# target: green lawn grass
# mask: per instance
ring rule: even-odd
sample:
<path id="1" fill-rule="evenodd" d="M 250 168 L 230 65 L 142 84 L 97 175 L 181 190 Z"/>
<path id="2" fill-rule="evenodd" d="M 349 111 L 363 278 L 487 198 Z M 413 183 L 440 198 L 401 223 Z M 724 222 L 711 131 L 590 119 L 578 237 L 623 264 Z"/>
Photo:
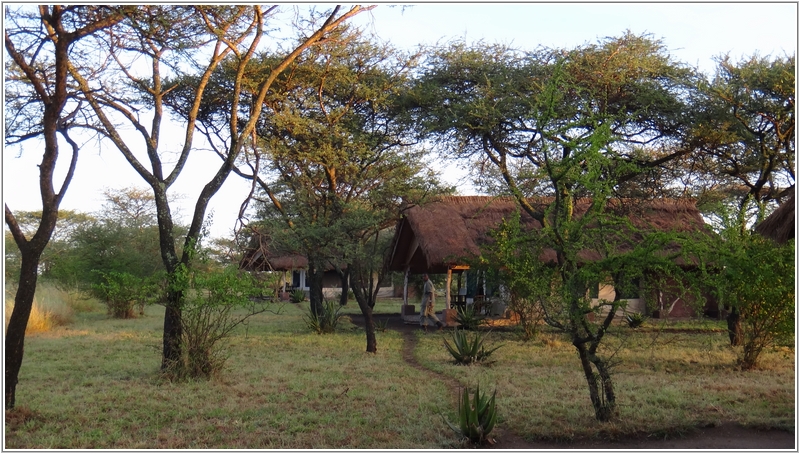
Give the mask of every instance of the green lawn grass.
<path id="1" fill-rule="evenodd" d="M 436 449 L 458 447 L 458 441 L 441 416 L 454 420 L 455 395 L 445 379 L 407 365 L 402 358 L 403 337 L 396 331 L 378 332 L 378 354 L 366 354 L 364 332 L 344 319 L 337 334 L 322 336 L 310 333 L 302 320 L 308 302 L 301 305 L 284 304 L 282 313 L 256 315 L 230 339 L 227 368 L 219 379 L 174 384 L 159 377 L 163 307 L 149 307 L 144 318 L 117 321 L 98 311 L 77 313 L 72 324 L 28 337 L 17 393 L 18 408 L 6 415 L 6 449 L 231 449 Z M 479 382 L 483 390 L 497 389 L 499 426 L 532 440 L 598 436 L 611 437 L 637 433 L 659 434 L 728 420 L 755 427 L 794 429 L 794 351 L 771 350 L 764 353 L 762 369 L 745 373 L 734 369 L 735 354 L 728 346 L 724 332 L 677 330 L 620 330 L 608 341 L 606 355 L 616 350 L 614 376 L 621 416 L 611 423 L 596 423 L 573 346 L 546 329 L 538 339 L 525 343 L 509 332 L 490 332 L 488 342 L 503 342 L 489 366 L 456 366 L 451 362 L 440 335 L 419 335 L 415 356 L 424 367 L 469 387 Z M 399 301 L 378 302 L 377 313 L 399 313 Z M 348 313 L 361 313 L 353 301 L 344 309 Z"/>

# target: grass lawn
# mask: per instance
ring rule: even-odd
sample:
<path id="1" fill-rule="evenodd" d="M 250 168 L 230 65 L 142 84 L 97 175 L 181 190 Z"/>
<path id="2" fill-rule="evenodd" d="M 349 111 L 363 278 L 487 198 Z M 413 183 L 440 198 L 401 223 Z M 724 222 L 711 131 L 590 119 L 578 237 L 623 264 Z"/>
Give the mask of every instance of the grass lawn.
<path id="1" fill-rule="evenodd" d="M 794 350 L 774 349 L 764 352 L 761 370 L 744 372 L 734 369 L 735 357 L 723 332 L 708 330 L 622 330 L 607 341 L 606 356 L 614 352 L 614 374 L 620 417 L 611 423 L 596 423 L 574 348 L 555 333 L 545 331 L 536 340 L 523 343 L 512 332 L 491 332 L 489 343 L 503 342 L 489 366 L 454 366 L 442 345 L 442 335 L 418 335 L 415 357 L 428 371 L 411 367 L 402 358 L 403 340 L 401 333 L 390 330 L 378 333 L 378 354 L 366 354 L 364 331 L 345 321 L 337 334 L 322 336 L 310 333 L 303 322 L 304 309 L 287 303 L 280 314 L 263 314 L 254 318 L 231 338 L 226 371 L 216 380 L 173 384 L 159 377 L 163 307 L 148 307 L 144 318 L 117 321 L 98 311 L 77 314 L 71 324 L 28 336 L 16 399 L 19 407 L 6 415 L 5 448 L 134 449 L 323 449 L 436 449 L 458 447 L 458 441 L 441 416 L 454 420 L 455 393 L 448 381 L 497 391 L 500 426 L 530 440 L 601 436 L 610 437 L 636 433 L 660 434 L 728 420 L 755 427 L 794 429 L 795 409 Z M 377 313 L 399 313 L 398 301 L 378 303 Z M 356 303 L 349 303 L 346 313 L 359 313 Z"/>

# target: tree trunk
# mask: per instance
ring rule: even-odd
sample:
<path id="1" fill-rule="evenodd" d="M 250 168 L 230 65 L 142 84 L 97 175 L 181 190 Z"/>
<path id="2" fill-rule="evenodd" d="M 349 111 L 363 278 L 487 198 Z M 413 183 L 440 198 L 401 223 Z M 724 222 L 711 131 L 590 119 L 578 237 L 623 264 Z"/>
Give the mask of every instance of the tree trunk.
<path id="1" fill-rule="evenodd" d="M 22 259 L 19 284 L 15 297 L 15 301 L 6 332 L 5 359 L 5 408 L 10 409 L 15 407 L 15 394 L 19 373 L 23 360 L 25 333 L 32 308 L 38 276 L 37 269 L 41 252 L 21 250 Z"/>
<path id="2" fill-rule="evenodd" d="M 598 421 L 608 421 L 612 419 L 616 412 L 616 405 L 612 379 L 608 370 L 604 362 L 598 358 L 590 354 L 584 343 L 573 342 L 578 352 L 582 367 L 589 389 L 591 401 L 595 412 L 595 416 Z M 598 370 L 595 375 L 592 365 Z"/>
<path id="3" fill-rule="evenodd" d="M 323 280 L 324 272 L 322 267 L 317 264 L 314 260 L 309 259 L 309 264 L 306 282 L 309 288 L 309 295 L 310 307 L 313 314 L 317 316 L 321 315 L 323 311 Z"/>
<path id="4" fill-rule="evenodd" d="M 370 294 L 371 296 L 372 292 L 367 292 L 365 287 L 361 284 L 361 288 L 356 288 L 358 279 L 352 279 L 351 282 L 355 296 L 357 302 L 364 318 L 366 335 L 366 352 L 371 353 L 377 353 L 377 341 L 375 331 L 375 326 L 373 316 L 373 311 L 374 301 L 371 301 L 372 298 L 365 297 Z"/>
<path id="5" fill-rule="evenodd" d="M 371 353 L 377 353 L 377 341 L 375 331 L 375 326 L 373 318 L 373 310 L 367 305 L 359 303 L 359 306 L 364 316 L 366 336 L 366 352 Z"/>
<path id="6" fill-rule="evenodd" d="M 181 296 L 173 292 L 170 292 L 165 312 L 163 334 L 163 346 L 161 370 L 167 370 L 172 366 L 178 364 L 182 358 L 182 326 L 180 302 Z"/>
<path id="7" fill-rule="evenodd" d="M 731 346 L 739 346 L 743 344 L 744 337 L 741 324 L 740 315 L 738 308 L 734 307 L 729 314 L 727 318 L 728 332 Z"/>
<path id="8" fill-rule="evenodd" d="M 349 276 L 350 272 L 349 268 L 342 270 L 341 275 L 341 286 L 340 305 L 344 306 L 348 303 L 349 280 Z"/>

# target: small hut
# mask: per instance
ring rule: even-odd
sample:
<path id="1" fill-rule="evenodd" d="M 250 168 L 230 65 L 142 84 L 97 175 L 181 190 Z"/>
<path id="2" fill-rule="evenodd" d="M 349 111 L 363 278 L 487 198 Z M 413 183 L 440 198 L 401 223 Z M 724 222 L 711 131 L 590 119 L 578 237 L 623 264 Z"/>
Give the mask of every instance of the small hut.
<path id="1" fill-rule="evenodd" d="M 788 199 L 763 221 L 755 227 L 755 231 L 763 236 L 771 239 L 780 244 L 786 243 L 791 239 L 795 239 L 795 197 L 793 191 Z"/>

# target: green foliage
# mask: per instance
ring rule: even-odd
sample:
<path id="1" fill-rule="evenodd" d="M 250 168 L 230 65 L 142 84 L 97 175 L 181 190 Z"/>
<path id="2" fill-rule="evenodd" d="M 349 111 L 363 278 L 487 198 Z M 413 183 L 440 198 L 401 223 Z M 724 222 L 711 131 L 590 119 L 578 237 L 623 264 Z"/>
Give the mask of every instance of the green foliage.
<path id="1" fill-rule="evenodd" d="M 245 324 L 250 317 L 268 310 L 269 305 L 257 298 L 261 291 L 260 286 L 249 273 L 240 271 L 235 267 L 228 267 L 221 270 L 200 271 L 196 269 L 190 272 L 180 273 L 180 277 L 173 285 L 184 289 L 184 301 L 181 318 L 183 357 L 176 364 L 170 364 L 167 373 L 171 377 L 179 379 L 192 378 L 209 378 L 219 373 L 223 368 L 227 359 L 227 347 L 224 342 L 238 326 Z"/>
<path id="2" fill-rule="evenodd" d="M 446 421 L 449 426 L 463 439 L 465 439 L 474 444 L 481 444 L 491 440 L 488 436 L 494 428 L 497 421 L 497 410 L 495 401 L 496 395 L 496 389 L 490 397 L 480 391 L 479 385 L 477 385 L 475 390 L 474 397 L 470 401 L 469 390 L 465 388 L 460 396 L 457 408 L 458 420 L 458 425 Z"/>
<path id="3" fill-rule="evenodd" d="M 744 340 L 738 362 L 744 370 L 757 367 L 759 356 L 764 349 L 775 344 L 794 345 L 795 317 L 795 269 L 794 264 L 795 248 L 793 239 L 783 246 L 759 235 L 747 233 L 738 237 L 729 235 L 727 240 L 718 242 L 712 249 L 710 260 L 718 271 L 712 273 L 711 278 L 715 284 L 720 302 L 739 311 Z"/>
<path id="4" fill-rule="evenodd" d="M 456 364 L 462 364 L 467 365 L 475 363 L 484 362 L 498 349 L 503 345 L 495 346 L 487 349 L 484 345 L 486 333 L 475 332 L 468 336 L 466 331 L 455 328 L 451 335 L 453 343 L 452 345 L 444 338 L 444 344 L 449 353 L 454 357 Z"/>
<path id="5" fill-rule="evenodd" d="M 353 296 L 367 306 L 374 304 L 376 283 L 370 279 L 382 266 L 383 250 L 371 254 L 377 235 L 397 220 L 402 206 L 417 203 L 441 191 L 434 170 L 428 164 L 429 149 L 409 146 L 415 141 L 413 128 L 402 111 L 396 108 L 397 99 L 407 90 L 415 59 L 387 45 L 373 41 L 354 29 L 347 29 L 338 39 L 326 40 L 310 48 L 277 78 L 263 107 L 262 121 L 257 130 L 259 146 L 269 149 L 268 161 L 262 161 L 269 184 L 261 187 L 269 192 L 261 209 L 258 229 L 273 249 L 306 256 L 313 269 L 322 269 L 332 263 L 346 266 L 360 291 Z M 281 56 L 265 54 L 256 64 L 255 71 L 245 76 L 248 84 L 264 69 L 272 67 Z M 309 299 L 316 308 L 321 307 L 320 281 L 311 279 Z"/>
<path id="6" fill-rule="evenodd" d="M 430 56 L 409 102 L 423 130 L 440 139 L 453 157 L 480 157 L 480 162 L 493 163 L 496 192 L 513 196 L 524 213 L 538 223 L 535 232 L 522 232 L 517 221 L 495 237 L 497 247 L 481 257 L 500 273 L 511 293 L 541 307 L 545 322 L 569 335 L 582 360 L 582 364 L 597 419 L 606 420 L 615 398 L 608 365 L 598 351 L 613 317 L 589 317 L 601 312 L 587 296 L 591 284 L 610 276 L 618 289 L 629 287 L 654 264 L 668 268 L 670 259 L 663 253 L 675 238 L 667 235 L 650 235 L 630 220 L 643 217 L 635 205 L 618 200 L 641 200 L 654 194 L 653 185 L 643 183 L 658 176 L 656 169 L 680 154 L 665 156 L 659 149 L 673 149 L 684 140 L 691 113 L 688 94 L 695 76 L 692 70 L 674 61 L 663 44 L 647 35 L 626 34 L 571 49 L 538 49 L 529 53 L 498 45 L 454 43 Z M 622 303 L 615 300 L 608 305 L 613 316 Z M 603 376 L 602 384 L 588 378 L 597 373 Z"/>
<path id="7" fill-rule="evenodd" d="M 306 300 L 306 292 L 300 289 L 294 289 L 290 294 L 290 302 L 294 304 L 298 304 Z"/>
<path id="8" fill-rule="evenodd" d="M 702 152 L 694 154 L 688 167 L 697 172 L 692 189 L 704 202 L 719 202 L 735 208 L 740 214 L 739 231 L 744 232 L 750 223 L 757 222 L 769 213 L 767 209 L 779 198 L 782 191 L 794 184 L 795 154 L 795 55 L 761 57 L 756 54 L 736 62 L 727 56 L 719 57 L 717 71 L 708 81 L 702 80 L 698 87 L 698 99 L 694 106 L 700 117 L 690 125 L 693 139 Z"/>
<path id="9" fill-rule="evenodd" d="M 145 279 L 154 274 L 165 270 L 161 257 L 159 232 L 156 222 L 152 196 L 142 189 L 128 188 L 126 189 L 105 191 L 106 201 L 102 210 L 92 215 L 68 211 L 60 214 L 56 234 L 46 250 L 42 267 L 42 276 L 65 284 L 86 288 L 103 282 L 103 273 L 129 274 L 140 279 Z M 28 224 L 36 219 L 37 213 L 27 213 L 25 219 Z M 185 232 L 185 227 L 176 226 L 174 231 L 178 237 Z M 6 259 L 13 266 L 14 254 Z"/>
<path id="10" fill-rule="evenodd" d="M 329 334 L 334 333 L 340 320 L 345 315 L 341 312 L 342 308 L 337 302 L 331 301 L 326 301 L 322 306 L 321 312 L 317 315 L 312 309 L 303 317 L 307 327 L 318 334 Z"/>
<path id="11" fill-rule="evenodd" d="M 58 219 L 51 238 L 40 259 L 40 267 L 43 277 L 53 277 L 58 267 L 62 267 L 66 257 L 72 252 L 74 234 L 96 220 L 91 215 L 71 210 L 60 209 L 58 213 Z M 7 282 L 18 280 L 21 262 L 21 253 L 9 230 L 5 230 L 5 277 Z M 19 211 L 14 214 L 18 224 L 28 240 L 32 237 L 38 227 L 42 215 L 42 211 Z M 59 279 L 62 283 L 72 285 L 76 283 L 74 271 L 68 278 Z M 90 270 L 82 270 L 87 273 Z"/>
<path id="12" fill-rule="evenodd" d="M 157 274 L 147 279 L 143 279 L 128 273 L 97 271 L 101 279 L 100 283 L 92 285 L 92 290 L 95 296 L 107 306 L 109 315 L 116 318 L 135 318 L 134 307 L 139 306 L 139 313 L 143 314 L 145 305 L 157 302 L 163 297 L 163 274 Z"/>
<path id="13" fill-rule="evenodd" d="M 634 329 L 639 327 L 643 325 L 646 321 L 648 317 L 640 313 L 629 313 L 625 315 L 625 320 L 630 328 Z"/>
<path id="14" fill-rule="evenodd" d="M 485 316 L 479 313 L 476 309 L 475 304 L 467 305 L 463 308 L 459 307 L 454 320 L 459 323 L 463 330 L 475 331 L 480 326 L 485 324 L 486 322 Z"/>

